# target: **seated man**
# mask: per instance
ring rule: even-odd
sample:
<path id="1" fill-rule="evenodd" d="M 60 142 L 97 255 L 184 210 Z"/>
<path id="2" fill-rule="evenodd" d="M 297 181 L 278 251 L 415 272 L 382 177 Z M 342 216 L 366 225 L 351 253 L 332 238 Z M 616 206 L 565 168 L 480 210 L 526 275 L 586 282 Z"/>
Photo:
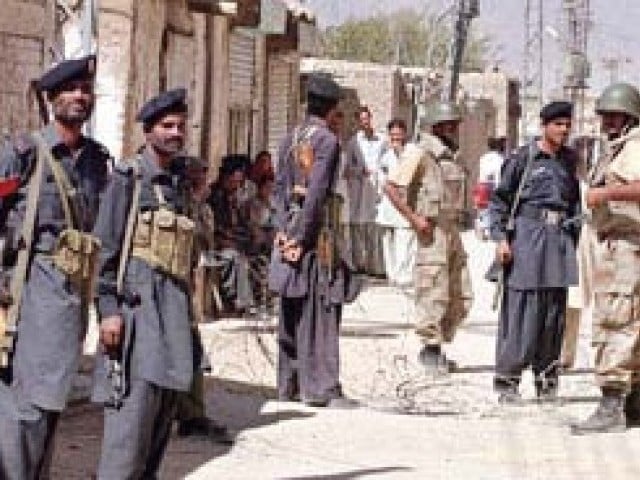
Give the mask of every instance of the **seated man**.
<path id="1" fill-rule="evenodd" d="M 274 184 L 274 178 L 272 173 L 267 173 L 255 179 L 256 195 L 248 201 L 246 207 L 248 214 L 251 242 L 250 259 L 251 273 L 250 277 L 256 297 L 257 303 L 263 306 L 269 306 L 269 295 L 266 281 L 270 256 L 275 236 L 275 211 L 272 201 L 272 196 Z"/>
<path id="2" fill-rule="evenodd" d="M 275 234 L 275 211 L 273 206 L 271 197 L 273 192 L 274 182 L 274 176 L 268 174 L 262 176 L 256 180 L 256 196 L 250 199 L 247 205 L 247 209 L 249 218 L 249 227 L 251 239 L 251 249 L 253 254 L 269 256 L 271 251 Z"/>
<path id="3" fill-rule="evenodd" d="M 220 276 L 220 292 L 224 302 L 232 305 L 234 310 L 242 312 L 252 307 L 254 303 L 252 290 L 249 278 L 249 266 L 247 255 L 250 249 L 251 242 L 245 203 L 239 202 L 238 195 L 244 182 L 244 172 L 241 166 L 223 162 L 218 180 L 213 186 L 209 202 L 213 209 L 215 221 L 214 250 L 214 259 L 221 269 Z"/>

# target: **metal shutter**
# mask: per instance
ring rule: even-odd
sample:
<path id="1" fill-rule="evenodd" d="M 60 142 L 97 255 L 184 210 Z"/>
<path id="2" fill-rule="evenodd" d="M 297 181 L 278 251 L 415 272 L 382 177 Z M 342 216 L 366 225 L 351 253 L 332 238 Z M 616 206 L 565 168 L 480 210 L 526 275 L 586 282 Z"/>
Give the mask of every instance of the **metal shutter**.
<path id="1" fill-rule="evenodd" d="M 252 108 L 255 63 L 255 45 L 253 35 L 246 31 L 240 29 L 233 31 L 230 37 L 229 50 L 230 74 L 230 95 L 229 108 L 236 110 Z"/>

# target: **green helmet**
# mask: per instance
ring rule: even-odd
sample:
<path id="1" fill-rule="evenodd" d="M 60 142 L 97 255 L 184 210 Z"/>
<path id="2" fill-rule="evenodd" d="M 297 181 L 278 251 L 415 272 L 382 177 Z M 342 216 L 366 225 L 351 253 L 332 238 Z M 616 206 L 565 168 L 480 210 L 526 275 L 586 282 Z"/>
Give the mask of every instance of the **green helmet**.
<path id="1" fill-rule="evenodd" d="M 640 121 L 640 93 L 636 87 L 626 83 L 617 83 L 609 86 L 604 90 L 596 102 L 596 113 L 601 114 L 605 112 L 611 112 L 624 113 Z"/>
<path id="2" fill-rule="evenodd" d="M 447 101 L 436 101 L 427 106 L 424 125 L 433 125 L 444 122 L 455 121 L 462 121 L 462 113 L 460 107 L 453 102 Z"/>

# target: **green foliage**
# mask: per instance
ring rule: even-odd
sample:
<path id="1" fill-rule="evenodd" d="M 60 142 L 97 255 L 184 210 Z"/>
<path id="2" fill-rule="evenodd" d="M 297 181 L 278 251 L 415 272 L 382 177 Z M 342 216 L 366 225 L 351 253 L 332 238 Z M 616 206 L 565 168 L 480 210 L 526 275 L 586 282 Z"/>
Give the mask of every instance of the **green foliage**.
<path id="1" fill-rule="evenodd" d="M 323 34 L 323 54 L 330 58 L 343 60 L 412 66 L 429 66 L 439 68 L 445 67 L 450 53 L 453 36 L 450 17 L 443 21 L 429 14 L 422 14 L 412 9 L 408 9 L 384 15 L 378 15 L 360 20 L 350 19 L 341 25 L 327 28 Z M 485 56 L 490 43 L 489 38 L 477 36 L 471 28 L 463 64 L 463 70 L 482 70 L 486 62 Z"/>

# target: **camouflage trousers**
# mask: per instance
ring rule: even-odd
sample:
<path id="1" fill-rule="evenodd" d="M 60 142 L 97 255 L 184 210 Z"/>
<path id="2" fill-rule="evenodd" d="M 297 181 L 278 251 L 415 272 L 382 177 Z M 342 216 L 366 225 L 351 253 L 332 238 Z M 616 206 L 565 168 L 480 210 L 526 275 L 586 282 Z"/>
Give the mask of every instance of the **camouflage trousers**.
<path id="1" fill-rule="evenodd" d="M 640 247 L 621 240 L 610 240 L 597 243 L 595 250 L 594 279 L 593 338 L 593 345 L 596 351 L 595 360 L 596 379 L 599 386 L 619 389 L 627 391 L 634 385 L 640 384 Z"/>
<path id="2" fill-rule="evenodd" d="M 459 326 L 467 315 L 472 303 L 472 291 L 466 256 L 459 232 L 456 227 L 444 228 L 437 226 L 434 230 L 432 240 L 419 239 L 415 270 L 415 296 L 416 334 L 421 337 L 425 344 L 434 345 L 451 342 Z"/>

